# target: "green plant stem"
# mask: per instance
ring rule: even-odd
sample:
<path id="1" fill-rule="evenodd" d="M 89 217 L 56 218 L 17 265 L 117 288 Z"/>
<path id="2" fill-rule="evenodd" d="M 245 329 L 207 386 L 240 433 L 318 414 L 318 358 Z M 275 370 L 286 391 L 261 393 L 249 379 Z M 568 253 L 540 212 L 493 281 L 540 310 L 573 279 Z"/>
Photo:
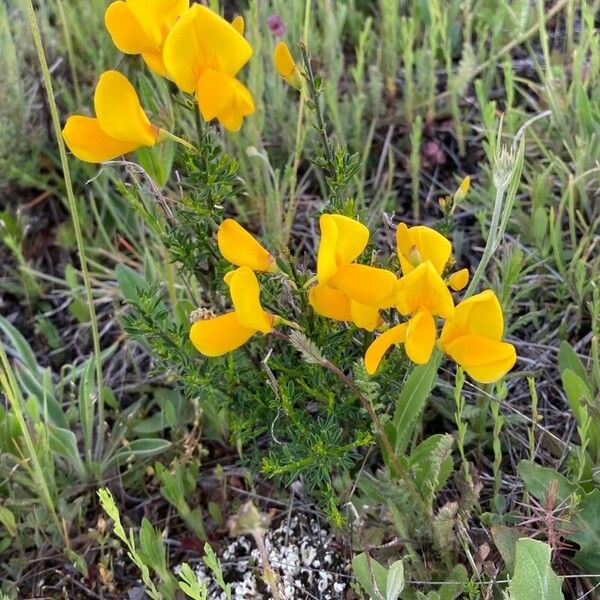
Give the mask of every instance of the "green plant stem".
<path id="1" fill-rule="evenodd" d="M 304 64 L 310 99 L 314 107 L 314 111 L 317 122 L 317 129 L 321 137 L 324 151 L 328 164 L 331 176 L 335 173 L 333 152 L 330 144 L 325 123 L 319 102 L 319 94 L 317 91 L 311 63 L 305 42 L 301 42 L 299 46 Z"/>
<path id="2" fill-rule="evenodd" d="M 194 145 L 181 137 L 177 136 L 166 130 L 161 129 L 159 134 L 162 139 L 167 139 L 178 143 L 191 150 L 195 150 Z"/>
<path id="3" fill-rule="evenodd" d="M 104 443 L 104 407 L 102 397 L 103 379 L 98 324 L 93 299 L 90 277 L 88 270 L 86 252 L 78 208 L 73 189 L 65 146 L 61 133 L 60 121 L 50 74 L 32 0 L 26 0 L 25 3 L 27 15 L 42 73 L 55 136 L 59 151 L 65 186 L 69 207 L 74 228 L 89 312 L 92 332 L 96 376 L 98 416 L 97 437 L 95 450 L 96 458 L 101 456 Z"/>
<path id="4" fill-rule="evenodd" d="M 500 219 L 507 185 L 497 189 L 495 198 L 494 207 L 486 244 L 483 254 L 464 296 L 465 299 L 471 296 L 477 288 L 479 282 L 483 276 L 485 270 L 495 251 L 500 241 L 499 228 Z"/>
<path id="5" fill-rule="evenodd" d="M 58 531 L 64 534 L 64 530 L 62 527 L 55 509 L 53 498 L 47 483 L 44 472 L 41 466 L 32 437 L 24 416 L 23 407 L 24 402 L 13 371 L 2 343 L 0 343 L 0 364 L 2 368 L 0 371 L 0 383 L 10 404 L 12 411 L 18 422 L 21 434 L 24 440 L 31 463 L 31 468 L 39 490 L 40 495 L 44 504 L 50 513 Z M 65 538 L 65 545 L 68 545 L 68 540 Z"/>

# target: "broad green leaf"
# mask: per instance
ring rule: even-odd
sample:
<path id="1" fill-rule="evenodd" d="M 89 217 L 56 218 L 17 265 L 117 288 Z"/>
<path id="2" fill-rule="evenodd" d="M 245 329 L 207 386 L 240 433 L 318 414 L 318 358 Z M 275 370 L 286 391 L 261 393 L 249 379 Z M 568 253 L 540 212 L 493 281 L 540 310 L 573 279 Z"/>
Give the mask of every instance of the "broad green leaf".
<path id="1" fill-rule="evenodd" d="M 3 506 L 0 506 L 0 522 L 5 528 L 8 533 L 11 537 L 16 537 L 17 533 L 16 519 L 13 513 L 7 508 Z"/>
<path id="2" fill-rule="evenodd" d="M 569 369 L 575 373 L 582 381 L 587 382 L 587 374 L 584 365 L 579 357 L 570 345 L 566 341 L 562 341 L 559 349 L 558 358 L 559 370 L 562 375 L 565 370 Z"/>
<path id="3" fill-rule="evenodd" d="M 71 430 L 52 426 L 48 428 L 49 434 L 49 446 L 54 453 L 68 462 L 75 472 L 83 479 L 86 474 L 86 470 L 82 461 L 75 434 Z"/>
<path id="4" fill-rule="evenodd" d="M 522 538 L 517 541 L 516 552 L 516 561 L 514 577 L 509 587 L 509 596 L 511 600 L 564 600 L 561 588 L 561 580 L 553 571 L 551 565 L 551 548 L 544 542 L 527 538 Z"/>
<path id="5" fill-rule="evenodd" d="M 436 434 L 426 439 L 415 448 L 411 454 L 408 461 L 409 467 L 415 472 L 415 481 L 422 493 L 426 495 L 436 492 L 444 486 L 453 470 L 453 462 L 450 453 L 453 443 L 453 438 L 448 434 Z"/>
<path id="6" fill-rule="evenodd" d="M 398 560 L 392 564 L 389 568 L 387 576 L 386 595 L 386 600 L 397 600 L 405 585 L 404 574 L 404 565 L 402 560 Z"/>
<path id="7" fill-rule="evenodd" d="M 522 537 L 522 533 L 518 529 L 502 525 L 495 525 L 491 527 L 492 535 L 494 542 L 504 561 L 507 571 L 512 574 L 514 572 L 515 562 L 516 544 L 518 539 Z"/>
<path id="8" fill-rule="evenodd" d="M 562 372 L 562 380 L 565 393 L 571 409 L 574 413 L 579 422 L 581 410 L 586 408 L 583 401 L 592 402 L 592 393 L 585 380 L 580 378 L 575 372 L 568 368 Z"/>
<path id="9" fill-rule="evenodd" d="M 385 595 L 387 588 L 387 572 L 385 568 L 373 558 L 368 557 L 366 553 L 361 553 L 352 559 L 352 566 L 354 574 L 361 586 L 367 593 L 370 598 L 377 600 L 385 600 Z"/>
<path id="10" fill-rule="evenodd" d="M 575 531 L 569 538 L 575 542 L 581 547 L 575 556 L 575 561 L 585 573 L 598 573 L 600 562 L 600 490 L 596 489 L 594 491 L 586 495 L 582 500 L 579 505 L 580 512 L 576 515 L 572 521 Z"/>
<path id="11" fill-rule="evenodd" d="M 527 460 L 521 460 L 518 466 L 517 470 L 528 491 L 540 501 L 545 502 L 550 483 L 554 480 L 557 482 L 557 498 L 559 502 L 565 501 L 568 497 L 579 489 L 578 486 L 572 483 L 565 477 L 552 468 L 542 466 Z"/>
<path id="12" fill-rule="evenodd" d="M 38 364 L 34 353 L 30 346 L 18 329 L 13 326 L 6 318 L 0 316 L 0 330 L 2 330 L 8 339 L 10 345 L 22 362 L 33 373 L 39 373 L 42 369 Z"/>
<path id="13" fill-rule="evenodd" d="M 466 568 L 462 565 L 458 563 L 450 572 L 446 578 L 447 581 L 451 581 L 458 582 L 454 584 L 448 583 L 441 586 L 439 592 L 439 596 L 440 600 L 454 600 L 459 597 L 465 592 L 466 585 L 469 581 L 469 576 Z"/>
<path id="14" fill-rule="evenodd" d="M 432 390 L 439 365 L 441 361 L 441 353 L 435 352 L 428 364 L 416 366 L 407 379 L 397 401 L 393 421 L 393 425 L 395 432 L 395 454 L 404 454 L 410 443 L 416 425 Z"/>
<path id="15" fill-rule="evenodd" d="M 138 291 L 147 289 L 148 283 L 133 269 L 120 263 L 115 269 L 115 275 L 125 299 L 130 302 L 134 302 L 138 300 L 139 295 Z"/>

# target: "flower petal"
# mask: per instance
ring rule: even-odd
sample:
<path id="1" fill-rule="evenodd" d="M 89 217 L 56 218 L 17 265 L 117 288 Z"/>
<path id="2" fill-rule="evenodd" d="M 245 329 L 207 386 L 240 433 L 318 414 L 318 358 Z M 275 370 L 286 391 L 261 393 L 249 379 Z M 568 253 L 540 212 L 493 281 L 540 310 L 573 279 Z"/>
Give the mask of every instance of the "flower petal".
<path id="1" fill-rule="evenodd" d="M 393 273 L 384 269 L 355 263 L 339 267 L 330 281 L 330 285 L 342 292 L 352 299 L 362 304 L 380 308 L 384 308 L 389 300 L 393 295 L 397 280 Z"/>
<path id="2" fill-rule="evenodd" d="M 336 248 L 338 240 L 338 228 L 334 219 L 330 218 L 332 215 L 321 215 L 319 220 L 321 235 L 317 258 L 317 276 L 320 284 L 324 284 L 335 274 L 338 265 L 336 255 Z"/>
<path id="3" fill-rule="evenodd" d="M 365 356 L 365 367 L 368 374 L 372 375 L 376 372 L 383 357 L 390 347 L 395 344 L 403 343 L 406 339 L 407 323 L 402 323 L 387 330 L 377 337 L 371 344 L 367 350 Z"/>
<path id="4" fill-rule="evenodd" d="M 139 145 L 153 146 L 156 142 L 159 129 L 152 125 L 141 107 L 137 93 L 127 78 L 117 71 L 109 70 L 101 75 L 97 84 L 94 99 L 95 112 L 101 127 L 107 135 L 121 141 L 135 142 Z"/>
<path id="5" fill-rule="evenodd" d="M 454 304 L 451 294 L 430 260 L 421 264 L 398 281 L 397 290 L 397 308 L 401 314 L 408 315 L 422 309 L 427 310 L 430 314 L 446 318 L 450 317 L 454 311 Z"/>
<path id="6" fill-rule="evenodd" d="M 173 26 L 164 44 L 163 60 L 173 80 L 181 90 L 190 93 L 195 91 L 202 71 L 208 67 L 234 77 L 252 55 L 252 48 L 242 35 L 228 22 L 206 7 L 199 4 L 194 4 Z"/>
<path id="7" fill-rule="evenodd" d="M 245 327 L 265 333 L 269 333 L 273 327 L 273 317 L 266 312 L 262 307 L 260 303 L 260 287 L 255 274 L 249 267 L 238 267 L 228 279 L 232 301 L 238 321 Z"/>
<path id="8" fill-rule="evenodd" d="M 238 15 L 234 17 L 234 18 L 231 22 L 231 24 L 238 33 L 243 36 L 244 35 L 245 25 L 245 21 L 243 16 L 242 15 Z"/>
<path id="9" fill-rule="evenodd" d="M 477 335 L 464 335 L 454 339 L 451 343 L 447 344 L 444 351 L 456 362 L 475 380 L 481 383 L 493 383 L 505 375 L 514 365 L 516 361 L 516 352 L 513 345 L 505 342 L 496 341 Z"/>
<path id="10" fill-rule="evenodd" d="M 86 162 L 97 163 L 107 161 L 137 149 L 141 145 L 135 142 L 125 142 L 117 140 L 107 135 L 100 126 L 98 119 L 77 115 L 69 117 L 62 132 L 63 138 L 70 151 L 79 159 Z"/>
<path id="11" fill-rule="evenodd" d="M 129 8 L 145 31 L 148 36 L 154 43 L 156 47 L 161 49 L 170 30 L 178 19 L 189 9 L 189 0 L 126 0 Z"/>
<path id="12" fill-rule="evenodd" d="M 351 302 L 349 298 L 344 294 L 324 284 L 319 284 L 309 290 L 309 301 L 314 310 L 319 315 L 331 319 L 341 321 L 352 321 Z"/>
<path id="13" fill-rule="evenodd" d="M 273 57 L 276 69 L 279 75 L 285 79 L 292 77 L 296 68 L 295 63 L 287 45 L 282 40 L 276 45 Z"/>
<path id="14" fill-rule="evenodd" d="M 396 231 L 397 247 L 404 276 L 410 273 L 415 267 L 414 261 L 409 260 L 411 255 L 415 255 L 420 258 L 420 262 L 424 262 L 430 260 L 438 273 L 442 274 L 445 266 L 449 261 L 452 251 L 452 245 L 443 235 L 431 228 L 424 226 L 417 226 L 409 228 L 403 223 L 399 223 Z"/>
<path id="15" fill-rule="evenodd" d="M 196 90 L 198 103 L 203 117 L 207 122 L 216 117 L 224 127 L 230 131 L 239 131 L 244 117 L 253 114 L 255 110 L 253 99 L 248 89 L 235 78 L 214 69 L 205 69 L 200 76 Z"/>
<path id="16" fill-rule="evenodd" d="M 274 257 L 245 229 L 233 219 L 226 219 L 220 224 L 217 236 L 217 240 L 219 249 L 224 258 L 236 266 L 246 266 L 255 271 L 272 272 L 277 270 Z"/>
<path id="17" fill-rule="evenodd" d="M 374 331 L 382 322 L 379 312 L 377 308 L 359 303 L 354 300 L 350 300 L 350 305 L 352 320 L 357 327 L 370 331 Z"/>
<path id="18" fill-rule="evenodd" d="M 469 279 L 469 269 L 465 268 L 451 274 L 448 278 L 448 285 L 455 291 L 460 291 L 465 288 L 468 283 Z"/>
<path id="19" fill-rule="evenodd" d="M 475 335 L 485 337 L 491 340 L 499 342 L 502 338 L 504 326 L 502 310 L 499 301 L 492 290 L 486 290 L 467 299 L 457 305 L 453 315 L 444 323 L 440 338 L 440 344 L 443 351 L 457 338 L 466 335 Z"/>
<path id="20" fill-rule="evenodd" d="M 135 16 L 126 2 L 119 0 L 110 4 L 107 9 L 104 17 L 106 27 L 115 46 L 122 52 L 126 54 L 138 54 L 146 51 L 150 51 L 154 50 L 156 46 L 154 42 L 148 35 L 140 23 Z"/>
<path id="21" fill-rule="evenodd" d="M 409 321 L 406 334 L 405 349 L 410 360 L 417 364 L 426 364 L 430 359 L 434 346 L 436 338 L 436 328 L 433 316 L 425 310 L 418 311 Z"/>
<path id="22" fill-rule="evenodd" d="M 152 71 L 158 75 L 167 79 L 171 79 L 162 58 L 162 51 L 146 51 L 141 53 L 143 59 L 146 64 Z"/>
<path id="23" fill-rule="evenodd" d="M 332 220 L 336 225 L 338 232 L 336 247 L 336 258 L 339 265 L 347 264 L 353 262 L 363 252 L 367 245 L 369 237 L 369 231 L 366 226 L 358 221 L 342 215 L 333 214 L 321 216 Z"/>
<path id="24" fill-rule="evenodd" d="M 220 356 L 238 348 L 247 342 L 257 331 L 243 326 L 242 326 L 238 320 L 235 312 L 230 312 L 223 315 L 210 319 L 196 321 L 191 327 L 189 335 L 192 343 L 197 350 L 206 356 L 213 357 Z"/>

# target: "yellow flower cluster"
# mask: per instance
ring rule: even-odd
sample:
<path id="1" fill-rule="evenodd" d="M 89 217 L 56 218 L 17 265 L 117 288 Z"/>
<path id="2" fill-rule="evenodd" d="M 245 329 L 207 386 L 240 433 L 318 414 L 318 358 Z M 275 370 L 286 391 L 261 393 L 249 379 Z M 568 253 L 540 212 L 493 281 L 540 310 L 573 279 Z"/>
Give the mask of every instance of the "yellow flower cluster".
<path id="1" fill-rule="evenodd" d="M 368 245 L 369 231 L 362 223 L 341 215 L 325 214 L 320 217 L 321 238 L 318 252 L 316 283 L 309 291 L 310 303 L 317 314 L 334 320 L 350 322 L 361 329 L 382 331 L 365 353 L 365 366 L 368 374 L 374 374 L 387 351 L 394 345 L 403 344 L 408 357 L 417 364 L 428 363 L 438 339 L 436 317 L 445 320 L 439 339 L 439 347 L 477 381 L 483 383 L 495 382 L 508 372 L 516 362 L 515 346 L 502 341 L 504 325 L 501 307 L 494 293 L 488 290 L 464 300 L 456 306 L 450 290 L 461 291 L 469 280 L 468 269 L 447 273 L 452 261 L 452 244 L 436 230 L 423 226 L 408 227 L 401 222 L 396 231 L 397 251 L 401 276 L 388 270 L 355 262 Z M 228 219 L 221 225 L 218 235 L 218 245 L 224 257 L 240 268 L 225 276 L 230 289 L 234 311 L 222 316 L 198 321 L 192 325 L 190 336 L 195 347 L 206 356 L 221 355 L 243 345 L 255 332 L 269 333 L 275 323 L 283 321 L 265 312 L 260 305 L 258 284 L 254 271 L 272 272 L 276 270 L 274 259 L 252 236 L 233 220 Z M 394 308 L 407 320 L 395 325 L 384 323 L 381 310 Z"/>
<path id="2" fill-rule="evenodd" d="M 243 36 L 244 25 L 243 18 L 238 17 L 229 23 L 206 7 L 197 3 L 189 7 L 189 0 L 118 0 L 109 5 L 105 14 L 105 25 L 116 47 L 126 54 L 140 54 L 150 69 L 159 75 L 172 81 L 184 92 L 194 94 L 203 117 L 207 122 L 215 118 L 229 131 L 239 131 L 245 116 L 253 114 L 255 109 L 251 92 L 235 77 L 252 56 L 252 48 Z M 141 106 L 135 89 L 124 76 L 116 71 L 108 71 L 100 77 L 94 96 L 95 118 L 77 115 L 69 117 L 63 131 L 65 142 L 76 157 L 87 162 L 102 162 L 145 146 L 150 147 L 172 135 L 151 124 Z"/>

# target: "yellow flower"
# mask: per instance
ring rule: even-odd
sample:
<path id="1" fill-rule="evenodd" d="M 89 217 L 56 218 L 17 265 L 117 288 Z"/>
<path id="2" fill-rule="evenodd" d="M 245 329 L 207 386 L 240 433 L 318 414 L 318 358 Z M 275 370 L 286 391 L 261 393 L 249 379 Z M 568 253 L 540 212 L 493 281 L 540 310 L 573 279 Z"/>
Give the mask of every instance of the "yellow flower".
<path id="1" fill-rule="evenodd" d="M 278 74 L 291 86 L 299 90 L 302 90 L 302 77 L 290 52 L 288 47 L 284 42 L 280 41 L 275 47 L 273 59 Z"/>
<path id="2" fill-rule="evenodd" d="M 461 291 L 467 284 L 469 280 L 469 272 L 467 268 L 464 268 L 450 275 L 447 280 L 448 285 L 455 291 Z"/>
<path id="3" fill-rule="evenodd" d="M 229 286 L 234 310 L 225 314 L 213 318 L 197 320 L 190 328 L 190 340 L 197 350 L 206 356 L 213 357 L 220 356 L 236 349 L 243 345 L 254 335 L 259 332 L 266 334 L 272 332 L 275 317 L 264 310 L 260 303 L 260 288 L 255 274 L 249 267 L 243 266 L 228 274 L 226 280 Z"/>
<path id="4" fill-rule="evenodd" d="M 369 231 L 366 226 L 357 221 L 345 216 L 333 214 L 323 214 L 320 218 L 321 237 L 317 259 L 317 276 L 320 284 L 324 284 L 335 274 L 340 266 L 347 265 L 353 262 L 365 250 L 369 237 Z"/>
<path id="5" fill-rule="evenodd" d="M 352 322 L 358 327 L 369 331 L 373 331 L 380 325 L 382 321 L 377 308 L 365 305 L 353 300 L 343 293 L 325 284 L 320 284 L 310 289 L 309 294 L 309 301 L 315 312 L 321 316 L 334 320 Z"/>
<path id="6" fill-rule="evenodd" d="M 102 74 L 95 90 L 94 103 L 96 118 L 77 115 L 69 117 L 62 132 L 66 144 L 76 157 L 87 162 L 97 163 L 106 161 L 135 150 L 143 146 L 152 146 L 159 141 L 160 129 L 151 124 L 140 104 L 137 93 L 127 78 L 117 71 L 111 70 Z"/>
<path id="7" fill-rule="evenodd" d="M 199 4 L 193 4 L 172 28 L 165 42 L 163 53 L 163 60 L 169 75 L 181 90 L 187 93 L 195 92 L 202 115 L 207 121 L 216 117 L 227 130 L 235 131 L 239 129 L 245 116 L 252 114 L 255 110 L 251 94 L 235 77 L 239 71 L 247 62 L 252 54 L 252 49 L 249 44 L 234 26 L 206 7 Z"/>
<path id="8" fill-rule="evenodd" d="M 277 268 L 274 257 L 245 229 L 233 219 L 226 219 L 220 224 L 217 235 L 217 241 L 219 249 L 224 258 L 233 264 L 240 267 L 246 266 L 255 271 L 270 272 L 275 272 Z"/>
<path id="9" fill-rule="evenodd" d="M 245 21 L 243 16 L 241 15 L 237 15 L 231 22 L 231 24 L 238 33 L 243 36 L 244 35 L 245 25 Z"/>
<path id="10" fill-rule="evenodd" d="M 403 223 L 399 223 L 396 232 L 397 250 L 403 274 L 407 275 L 414 269 L 422 263 L 429 260 L 440 275 L 451 257 L 452 249 L 450 241 L 437 231 L 425 226 L 416 226 L 409 228 Z"/>
<path id="11" fill-rule="evenodd" d="M 454 204 L 455 204 L 463 200 L 466 196 L 470 188 L 471 184 L 471 176 L 466 176 L 462 181 L 456 192 L 454 196 Z"/>
<path id="12" fill-rule="evenodd" d="M 481 383 L 492 383 L 498 380 L 512 368 L 516 361 L 516 352 L 513 345 L 502 341 L 504 325 L 502 312 L 499 301 L 493 291 L 488 290 L 462 301 L 456 308 L 454 314 L 445 322 L 440 338 L 441 349 L 463 368 L 472 378 Z"/>
<path id="13" fill-rule="evenodd" d="M 162 77 L 168 77 L 168 73 L 162 58 L 163 47 L 168 33 L 177 20 L 189 7 L 189 0 L 119 0 L 110 4 L 105 13 L 105 24 L 115 46 L 125 54 L 141 54 L 148 67 Z"/>
<path id="14" fill-rule="evenodd" d="M 431 261 L 427 260 L 399 280 L 396 288 L 397 296 L 397 310 L 404 315 L 412 314 L 424 309 L 432 315 L 447 318 L 454 313 L 454 305 L 452 297 L 444 282 Z"/>
<path id="15" fill-rule="evenodd" d="M 340 215 L 326 214 L 320 216 L 321 237 L 317 259 L 317 278 L 320 285 L 327 284 L 358 303 L 378 308 L 387 308 L 395 303 L 395 288 L 397 280 L 393 273 L 379 268 L 352 263 L 363 251 L 368 243 L 369 235 L 368 228 L 356 220 Z"/>
<path id="16" fill-rule="evenodd" d="M 235 78 L 220 71 L 207 68 L 201 73 L 196 90 L 199 107 L 204 120 L 209 121 L 215 118 L 228 130 L 234 132 L 239 130 L 243 122 L 243 118 L 254 113 L 255 108 L 252 96 L 248 89 Z"/>
<path id="17" fill-rule="evenodd" d="M 394 345 L 406 342 L 406 334 L 409 323 L 402 323 L 389 329 L 381 334 L 373 341 L 367 350 L 365 356 L 365 367 L 368 374 L 372 375 L 376 372 L 383 357 L 388 350 Z"/>
<path id="18" fill-rule="evenodd" d="M 414 362 L 418 364 L 426 364 L 429 360 L 434 347 L 437 333 L 434 316 L 445 318 L 451 316 L 454 310 L 454 304 L 451 294 L 431 260 L 426 260 L 413 269 L 398 281 L 396 288 L 396 307 L 401 314 L 406 316 L 411 315 L 405 331 L 404 339 L 407 356 Z"/>

